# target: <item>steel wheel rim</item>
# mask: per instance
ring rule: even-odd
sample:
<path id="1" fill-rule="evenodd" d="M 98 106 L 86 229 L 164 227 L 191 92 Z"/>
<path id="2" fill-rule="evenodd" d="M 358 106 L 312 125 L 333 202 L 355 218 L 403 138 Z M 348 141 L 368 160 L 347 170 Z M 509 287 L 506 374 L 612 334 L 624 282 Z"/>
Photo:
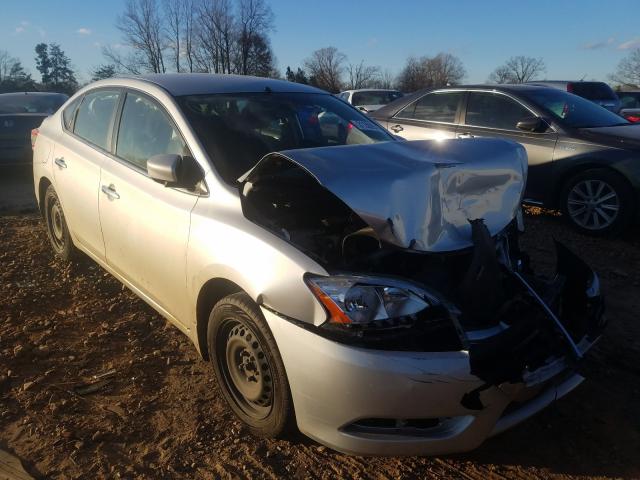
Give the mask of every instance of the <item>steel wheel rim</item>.
<path id="1" fill-rule="evenodd" d="M 218 362 L 226 388 L 231 394 L 236 405 L 249 417 L 260 420 L 266 418 L 271 411 L 273 403 L 273 378 L 268 360 L 254 331 L 243 323 L 231 318 L 223 320 L 217 342 Z"/>
<path id="2" fill-rule="evenodd" d="M 612 186 L 601 180 L 585 180 L 576 183 L 570 191 L 567 200 L 567 209 L 570 216 L 575 223 L 583 228 L 590 230 L 599 230 L 610 227 L 618 217 L 620 208 L 620 200 L 618 194 Z"/>
<path id="3" fill-rule="evenodd" d="M 50 220 L 49 225 L 49 229 L 54 247 L 60 251 L 64 249 L 65 244 L 64 227 L 64 216 L 59 202 L 56 199 L 51 206 L 49 212 Z"/>

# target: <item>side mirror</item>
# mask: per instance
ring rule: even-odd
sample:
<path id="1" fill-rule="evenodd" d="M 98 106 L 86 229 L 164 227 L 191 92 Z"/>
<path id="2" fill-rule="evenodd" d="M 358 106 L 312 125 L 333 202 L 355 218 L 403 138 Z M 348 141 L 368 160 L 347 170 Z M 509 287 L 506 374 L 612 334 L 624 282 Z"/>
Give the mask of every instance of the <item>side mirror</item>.
<path id="1" fill-rule="evenodd" d="M 547 126 L 543 119 L 535 116 L 529 116 L 531 117 L 526 117 L 519 121 L 516 126 L 517 129 L 530 132 L 542 132 L 546 130 Z"/>
<path id="2" fill-rule="evenodd" d="M 203 173 L 200 167 L 192 157 L 184 157 L 177 154 L 159 154 L 151 157 L 147 160 L 147 172 L 150 177 L 158 182 L 163 183 L 167 186 L 185 188 L 191 190 L 198 190 L 198 186 L 203 178 Z M 204 189 L 204 185 L 199 186 Z"/>
<path id="3" fill-rule="evenodd" d="M 147 174 L 153 179 L 157 181 L 172 184 L 178 183 L 179 177 L 179 171 L 182 160 L 182 156 L 175 154 L 157 154 L 148 159 L 147 164 Z"/>
<path id="4" fill-rule="evenodd" d="M 364 113 L 368 113 L 368 111 L 364 106 L 358 105 L 360 106 L 355 106 L 355 108 L 363 112 Z"/>

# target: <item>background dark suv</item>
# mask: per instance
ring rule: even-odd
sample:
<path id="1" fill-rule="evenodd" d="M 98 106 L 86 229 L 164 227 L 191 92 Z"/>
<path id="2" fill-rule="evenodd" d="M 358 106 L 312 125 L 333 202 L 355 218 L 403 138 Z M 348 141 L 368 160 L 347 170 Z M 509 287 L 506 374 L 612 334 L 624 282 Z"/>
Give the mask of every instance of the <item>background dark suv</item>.
<path id="1" fill-rule="evenodd" d="M 391 103 L 370 115 L 393 133 L 410 140 L 425 139 L 492 137 L 509 139 L 520 143 L 526 148 L 529 160 L 529 173 L 525 197 L 528 202 L 561 209 L 574 226 L 584 232 L 601 234 L 620 231 L 629 225 L 636 216 L 640 187 L 640 125 L 630 123 L 623 118 L 585 99 L 558 89 L 530 85 L 488 86 L 480 85 L 419 92 Z"/>
<path id="2" fill-rule="evenodd" d="M 587 99 L 618 114 L 620 108 L 620 101 L 618 97 L 610 86 L 604 82 L 582 81 L 536 81 L 529 84 L 550 87 L 560 89 Z"/>

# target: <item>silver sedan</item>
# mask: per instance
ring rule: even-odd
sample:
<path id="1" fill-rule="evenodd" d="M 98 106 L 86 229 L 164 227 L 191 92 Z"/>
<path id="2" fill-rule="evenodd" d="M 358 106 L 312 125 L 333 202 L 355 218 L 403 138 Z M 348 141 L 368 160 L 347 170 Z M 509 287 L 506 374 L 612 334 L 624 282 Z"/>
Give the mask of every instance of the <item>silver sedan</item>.
<path id="1" fill-rule="evenodd" d="M 35 191 L 54 253 L 65 261 L 83 251 L 191 338 L 202 357 L 212 362 L 220 389 L 231 409 L 258 436 L 281 436 L 294 421 L 301 432 L 337 450 L 358 454 L 413 455 L 465 451 L 523 420 L 573 389 L 584 379 L 573 369 L 603 329 L 602 305 L 597 276 L 567 248 L 558 243 L 558 273 L 552 278 L 538 277 L 517 244 L 521 223 L 520 204 L 527 174 L 526 152 L 520 145 L 500 139 L 400 142 L 361 112 L 325 92 L 295 83 L 247 77 L 181 74 L 109 79 L 84 87 L 33 133 Z"/>

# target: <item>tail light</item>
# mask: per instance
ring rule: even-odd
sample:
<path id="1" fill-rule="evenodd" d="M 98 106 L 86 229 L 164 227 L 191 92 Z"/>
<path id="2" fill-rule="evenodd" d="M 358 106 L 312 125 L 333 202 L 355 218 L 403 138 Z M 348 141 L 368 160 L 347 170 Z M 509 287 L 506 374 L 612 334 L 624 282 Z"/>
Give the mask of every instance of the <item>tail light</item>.
<path id="1" fill-rule="evenodd" d="M 567 86 L 567 92 L 572 93 L 573 91 L 573 85 L 572 83 L 568 83 Z"/>
<path id="2" fill-rule="evenodd" d="M 31 141 L 32 149 L 34 149 L 36 140 L 39 133 L 39 129 L 37 128 L 35 128 L 31 130 Z"/>
<path id="3" fill-rule="evenodd" d="M 640 122 L 640 115 L 625 115 L 625 118 L 629 121 L 633 123 L 635 123 Z"/>

